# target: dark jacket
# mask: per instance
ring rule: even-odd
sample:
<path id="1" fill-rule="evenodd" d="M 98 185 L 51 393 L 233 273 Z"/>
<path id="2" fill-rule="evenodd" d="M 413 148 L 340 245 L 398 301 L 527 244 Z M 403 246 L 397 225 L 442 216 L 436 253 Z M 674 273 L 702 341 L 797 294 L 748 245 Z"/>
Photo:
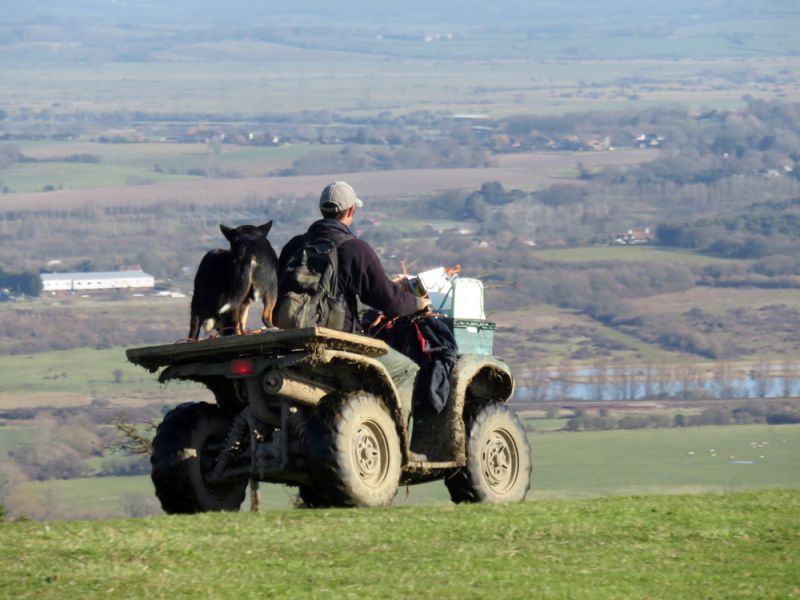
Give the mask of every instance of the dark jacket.
<path id="1" fill-rule="evenodd" d="M 420 415 L 419 411 L 441 413 L 447 403 L 450 393 L 452 372 L 458 357 L 457 343 L 453 331 L 453 321 L 443 317 L 429 316 L 422 318 L 415 318 L 408 320 L 401 320 L 378 326 L 372 335 L 383 340 L 392 347 L 415 361 L 420 367 L 416 380 L 413 396 L 415 414 Z"/>
<path id="2" fill-rule="evenodd" d="M 344 293 L 347 300 L 348 309 L 345 319 L 345 331 L 354 331 L 353 323 L 358 323 L 356 316 L 358 298 L 361 302 L 381 311 L 389 317 L 412 315 L 421 308 L 421 300 L 411 293 L 401 289 L 388 278 L 378 257 L 370 245 L 354 236 L 347 226 L 335 219 L 322 219 L 312 224 L 307 232 L 313 239 L 320 238 L 330 239 L 338 244 L 338 277 L 340 288 Z M 279 274 L 284 271 L 287 261 L 303 244 L 304 234 L 293 237 L 283 248 L 279 258 Z"/>

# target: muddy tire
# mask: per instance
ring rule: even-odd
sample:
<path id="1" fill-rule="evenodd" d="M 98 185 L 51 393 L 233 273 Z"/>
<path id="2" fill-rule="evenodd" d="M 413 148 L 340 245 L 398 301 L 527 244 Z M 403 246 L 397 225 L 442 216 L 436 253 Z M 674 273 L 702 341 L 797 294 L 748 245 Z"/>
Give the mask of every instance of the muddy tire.
<path id="1" fill-rule="evenodd" d="M 328 396 L 308 421 L 306 441 L 309 455 L 311 484 L 318 506 L 374 507 L 387 505 L 391 503 L 398 489 L 401 466 L 401 458 L 399 438 L 393 421 L 382 401 L 374 395 L 362 391 Z"/>
<path id="2" fill-rule="evenodd" d="M 530 448 L 522 425 L 515 413 L 505 405 L 492 403 L 483 406 L 468 419 L 467 428 L 468 432 L 466 444 L 467 462 L 466 466 L 455 471 L 444 480 L 453 503 L 472 502 L 502 503 L 523 501 L 530 487 L 531 469 Z"/>
<path id="3" fill-rule="evenodd" d="M 210 511 L 237 511 L 244 500 L 247 483 L 247 479 L 211 485 L 206 483 L 205 477 L 212 469 L 220 447 L 231 424 L 231 420 L 216 406 L 206 403 L 186 403 L 178 406 L 166 414 L 154 437 L 151 458 L 151 478 L 163 510 L 169 514 L 187 514 Z"/>

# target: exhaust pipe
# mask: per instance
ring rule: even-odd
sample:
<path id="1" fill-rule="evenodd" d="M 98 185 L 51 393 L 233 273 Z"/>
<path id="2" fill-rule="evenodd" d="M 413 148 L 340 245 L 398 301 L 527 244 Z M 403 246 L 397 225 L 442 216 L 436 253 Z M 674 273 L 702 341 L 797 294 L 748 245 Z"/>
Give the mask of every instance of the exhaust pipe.
<path id="1" fill-rule="evenodd" d="M 314 383 L 310 383 L 294 377 L 289 377 L 277 369 L 275 369 L 266 373 L 262 381 L 262 388 L 266 394 L 286 397 L 294 401 L 312 405 L 318 404 L 323 397 L 333 390 L 330 388 L 324 387 Z"/>

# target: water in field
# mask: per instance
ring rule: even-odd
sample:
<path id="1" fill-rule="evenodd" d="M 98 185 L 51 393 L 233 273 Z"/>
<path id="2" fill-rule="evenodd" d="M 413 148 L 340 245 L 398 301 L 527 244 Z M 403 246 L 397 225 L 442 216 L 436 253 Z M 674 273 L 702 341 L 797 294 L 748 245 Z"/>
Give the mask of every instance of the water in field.
<path id="1" fill-rule="evenodd" d="M 800 392 L 800 371 L 796 365 L 791 365 L 791 371 L 787 371 L 785 366 L 769 365 L 757 369 L 733 371 L 720 377 L 716 374 L 694 369 L 683 370 L 679 367 L 671 370 L 636 368 L 622 368 L 603 371 L 589 368 L 579 369 L 566 373 L 545 369 L 535 372 L 523 372 L 517 380 L 514 399 L 518 401 L 577 400 L 635 400 L 659 398 L 776 398 L 791 397 Z"/>

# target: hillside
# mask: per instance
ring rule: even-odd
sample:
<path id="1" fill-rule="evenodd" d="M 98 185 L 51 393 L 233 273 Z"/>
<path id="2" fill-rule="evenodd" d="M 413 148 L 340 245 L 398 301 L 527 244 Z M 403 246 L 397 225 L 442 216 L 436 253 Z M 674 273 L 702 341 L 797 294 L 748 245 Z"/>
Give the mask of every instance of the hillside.
<path id="1" fill-rule="evenodd" d="M 778 490 L 720 495 L 609 498 L 588 500 L 531 502 L 507 506 L 412 507 L 368 510 L 289 510 L 259 514 L 208 514 L 190 517 L 163 517 L 103 522 L 0 523 L 0 594 L 4 597 L 206 597 L 365 597 L 644 598 L 734 597 L 785 598 L 799 595 L 796 574 L 800 568 L 800 540 L 794 525 L 800 510 L 800 490 Z"/>

